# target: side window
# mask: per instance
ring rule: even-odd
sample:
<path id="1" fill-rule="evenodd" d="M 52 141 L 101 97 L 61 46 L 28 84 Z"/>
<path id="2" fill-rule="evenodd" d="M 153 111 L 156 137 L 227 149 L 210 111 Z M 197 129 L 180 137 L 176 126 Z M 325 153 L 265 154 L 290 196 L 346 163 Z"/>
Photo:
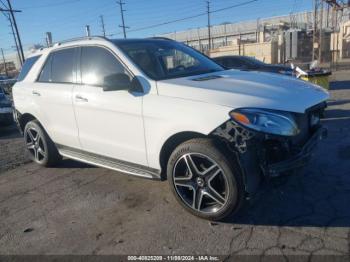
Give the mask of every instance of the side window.
<path id="1" fill-rule="evenodd" d="M 25 61 L 24 65 L 23 65 L 20 73 L 17 79 L 17 81 L 22 81 L 27 75 L 33 66 L 40 57 L 40 55 L 38 56 L 34 56 L 27 59 Z"/>
<path id="2" fill-rule="evenodd" d="M 75 83 L 75 76 L 74 78 L 75 71 L 75 48 L 69 48 L 61 50 L 52 52 L 49 56 L 44 66 L 40 75 L 39 80 L 41 82 L 66 83 Z"/>
<path id="3" fill-rule="evenodd" d="M 168 72 L 177 71 L 179 70 L 178 67 L 181 70 L 185 70 L 187 68 L 194 67 L 198 66 L 199 62 L 198 60 L 197 60 L 193 57 L 185 53 L 178 50 L 172 50 L 171 49 L 164 51 L 160 50 L 158 51 L 161 56 L 163 64 L 165 65 L 165 68 Z"/>
<path id="4" fill-rule="evenodd" d="M 213 60 L 215 61 L 215 62 L 220 65 L 225 66 L 223 62 L 222 58 L 217 58 Z"/>
<path id="5" fill-rule="evenodd" d="M 108 86 L 110 82 L 112 82 L 115 77 L 121 74 L 128 74 L 123 66 L 112 53 L 105 49 L 100 47 L 83 47 L 81 57 L 81 66 L 82 82 L 83 84 L 99 86 Z"/>
<path id="6" fill-rule="evenodd" d="M 240 59 L 236 58 L 228 58 L 224 59 L 224 65 L 228 67 L 235 68 L 240 68 L 244 66 L 244 65 Z"/>
<path id="7" fill-rule="evenodd" d="M 159 69 L 155 60 L 149 53 L 146 49 L 138 48 L 140 49 L 130 50 L 128 51 L 128 55 L 136 61 L 136 62 L 139 66 L 144 72 L 148 72 L 151 76 L 156 78 L 158 74 L 162 74 Z"/>
<path id="8" fill-rule="evenodd" d="M 74 79 L 73 75 L 75 71 L 74 68 L 74 59 L 75 49 L 73 48 L 68 48 L 70 49 L 66 49 L 54 52 L 52 55 L 52 59 L 51 78 L 52 82 L 59 83 L 71 83 L 75 82 Z"/>
<path id="9" fill-rule="evenodd" d="M 43 68 L 40 74 L 38 81 L 41 82 L 51 82 L 51 60 L 52 56 L 50 55 L 47 59 Z"/>
<path id="10" fill-rule="evenodd" d="M 254 68 L 254 64 L 249 62 L 249 61 L 244 60 L 246 59 L 241 59 L 242 67 L 247 68 L 247 69 Z"/>

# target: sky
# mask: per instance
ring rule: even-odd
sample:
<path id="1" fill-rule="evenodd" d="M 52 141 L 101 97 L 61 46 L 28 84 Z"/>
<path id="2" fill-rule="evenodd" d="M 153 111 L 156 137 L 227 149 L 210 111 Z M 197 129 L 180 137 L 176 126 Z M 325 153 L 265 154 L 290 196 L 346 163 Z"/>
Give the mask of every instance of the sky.
<path id="1" fill-rule="evenodd" d="M 45 32 L 52 32 L 54 41 L 62 40 L 85 35 L 85 25 L 90 25 L 92 35 L 102 35 L 100 15 L 103 15 L 107 34 L 114 38 L 122 38 L 120 8 L 116 0 L 11 0 L 13 8 L 23 12 L 15 14 L 23 45 L 26 50 L 34 44 L 45 44 Z M 207 26 L 207 16 L 203 15 L 198 17 L 143 30 L 139 29 L 157 24 L 202 14 L 206 12 L 206 0 L 123 0 L 125 4 L 124 9 L 125 24 L 130 27 L 127 31 L 127 37 L 145 37 L 194 28 Z M 214 0 L 210 0 L 210 7 L 212 11 L 248 2 L 250 3 L 211 14 L 211 25 L 227 22 L 235 22 L 288 14 L 312 9 L 312 0 Z M 13 37 L 10 33 L 9 23 L 4 15 L 0 14 L 0 48 L 4 48 L 5 54 L 13 53 L 14 47 Z M 1 0 L 6 3 L 6 0 Z"/>

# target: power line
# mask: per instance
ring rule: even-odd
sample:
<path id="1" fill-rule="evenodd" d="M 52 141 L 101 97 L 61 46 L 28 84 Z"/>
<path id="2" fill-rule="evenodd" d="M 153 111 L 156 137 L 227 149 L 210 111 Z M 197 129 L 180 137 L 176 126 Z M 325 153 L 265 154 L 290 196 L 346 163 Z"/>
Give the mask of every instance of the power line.
<path id="1" fill-rule="evenodd" d="M 10 26 L 11 30 L 14 40 L 17 53 L 17 55 L 20 62 L 21 60 L 21 56 L 19 47 L 17 39 L 14 28 L 12 21 L 9 15 L 8 18 L 8 19 L 10 23 Z"/>
<path id="2" fill-rule="evenodd" d="M 14 15 L 14 11 L 19 11 L 17 10 L 13 10 L 12 7 L 10 0 L 7 0 L 9 10 L 12 20 L 13 24 L 16 34 L 19 48 L 21 55 L 21 65 L 22 65 L 25 59 L 24 56 L 23 48 L 19 32 L 16 20 Z"/>
<path id="3" fill-rule="evenodd" d="M 21 61 L 21 57 L 17 41 L 16 35 L 14 30 L 12 21 L 10 15 L 5 13 L 6 12 L 1 13 L 3 14 L 5 18 L 9 20 L 11 30 L 14 40 L 17 53 L 17 54 L 19 61 Z M 7 8 L 3 1 L 1 0 L 0 0 L 0 4 L 5 8 Z M 12 50 L 12 48 L 8 49 L 11 50 Z"/>
<path id="4" fill-rule="evenodd" d="M 183 21 L 199 17 L 207 15 L 207 12 L 203 12 L 198 14 L 181 18 L 168 21 L 151 25 L 133 29 L 132 30 L 128 30 L 128 32 L 133 32 L 140 31 L 157 27 Z M 215 13 L 230 9 L 237 7 L 243 6 L 254 2 L 256 2 L 259 0 L 251 0 L 247 1 L 237 4 L 223 8 L 217 9 L 209 12 L 211 13 Z"/>
<path id="5" fill-rule="evenodd" d="M 19 8 L 23 9 L 35 9 L 40 8 L 53 7 L 63 5 L 70 4 L 81 1 L 82 0 L 71 0 L 67 1 L 63 1 L 58 3 L 43 5 L 33 6 L 34 5 L 21 7 Z"/>
<path id="6" fill-rule="evenodd" d="M 122 21 L 122 25 L 119 25 L 119 27 L 123 28 L 124 39 L 125 37 L 126 39 L 126 28 L 130 28 L 126 26 L 125 27 L 124 14 L 125 9 L 124 11 L 123 6 L 125 3 L 120 0 L 121 1 L 117 1 L 117 2 L 120 6 L 120 10 Z"/>
<path id="7" fill-rule="evenodd" d="M 210 12 L 213 13 L 220 12 L 225 10 L 230 9 L 237 7 L 243 6 L 254 2 L 256 2 L 259 0 L 252 0 L 244 2 L 238 4 L 222 8 L 217 9 L 213 11 Z"/>
<path id="8" fill-rule="evenodd" d="M 35 28 L 41 29 L 45 27 L 49 30 L 59 28 L 63 28 L 67 31 L 67 26 L 71 26 L 74 24 L 80 24 L 80 26 L 87 23 L 90 23 L 96 20 L 96 15 L 98 16 L 100 14 L 105 13 L 106 10 L 112 12 L 112 6 L 106 5 L 101 5 L 97 7 L 84 5 L 83 7 L 78 9 L 74 9 L 74 14 L 67 16 L 63 18 L 66 23 L 62 23 L 62 17 L 59 17 L 53 14 L 46 18 L 45 23 L 39 21 L 33 21 L 32 16 L 28 16 L 21 19 L 22 23 L 31 23 L 31 28 Z M 87 18 L 90 18 L 88 22 Z M 114 15 L 115 18 L 115 12 Z"/>
<path id="9" fill-rule="evenodd" d="M 14 10 L 12 7 L 10 0 L 7 0 L 7 7 L 3 1 L 0 1 L 0 2 L 4 7 L 5 8 L 0 8 L 0 11 L 9 13 L 8 18 L 8 19 L 10 22 L 11 27 L 15 42 L 19 58 L 21 66 L 23 63 L 25 58 L 24 57 L 23 47 L 22 44 L 18 29 L 16 21 L 14 14 L 16 12 L 22 12 L 19 10 Z"/>

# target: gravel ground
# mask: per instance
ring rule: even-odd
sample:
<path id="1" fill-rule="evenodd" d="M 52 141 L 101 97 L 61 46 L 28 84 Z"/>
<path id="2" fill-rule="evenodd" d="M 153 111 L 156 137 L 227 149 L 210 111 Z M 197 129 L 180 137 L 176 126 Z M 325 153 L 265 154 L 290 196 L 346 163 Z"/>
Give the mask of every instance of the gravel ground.
<path id="1" fill-rule="evenodd" d="M 29 163 L 29 159 L 25 151 L 24 143 L 22 137 L 14 125 L 9 127 L 0 127 L 0 173 L 10 169 L 12 169 L 24 164 Z"/>
<path id="2" fill-rule="evenodd" d="M 0 135 L 0 254 L 173 254 L 208 254 L 223 255 L 229 258 L 238 255 L 256 255 L 255 258 L 270 261 L 269 255 L 279 255 L 278 258 L 290 258 L 290 254 L 299 261 L 310 261 L 318 255 L 340 255 L 348 262 L 350 255 L 350 86 L 348 82 L 333 84 L 332 96 L 324 123 L 329 129 L 329 138 L 321 142 L 310 165 L 301 173 L 287 178 L 271 180 L 264 184 L 259 196 L 242 209 L 238 216 L 229 218 L 219 223 L 213 223 L 199 219 L 189 214 L 178 205 L 169 191 L 167 183 L 151 181 L 127 176 L 105 169 L 92 167 L 66 159 L 58 168 L 45 169 L 31 163 L 22 165 L 27 159 L 23 154 L 23 143 L 15 131 Z"/>

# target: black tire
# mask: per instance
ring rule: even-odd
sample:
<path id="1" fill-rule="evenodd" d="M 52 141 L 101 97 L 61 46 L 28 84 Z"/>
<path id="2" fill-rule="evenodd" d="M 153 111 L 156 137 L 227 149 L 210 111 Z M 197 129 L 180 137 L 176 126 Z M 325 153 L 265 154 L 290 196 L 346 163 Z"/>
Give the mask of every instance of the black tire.
<path id="1" fill-rule="evenodd" d="M 169 159 L 167 167 L 167 176 L 171 189 L 179 203 L 192 214 L 205 219 L 212 220 L 220 220 L 233 213 L 238 211 L 242 204 L 244 199 L 244 189 L 241 174 L 235 159 L 228 154 L 223 154 L 224 150 L 220 150 L 212 139 L 202 138 L 188 140 L 181 144 L 174 150 Z M 211 183 L 214 181 L 219 187 L 214 188 Z M 208 195 L 215 196 L 219 201 L 215 201 Z M 198 171 L 200 171 L 197 176 L 192 174 Z M 188 163 L 194 163 L 191 167 Z M 192 168 L 192 172 L 188 171 Z M 181 176 L 177 176 L 180 172 Z M 207 175 L 210 177 L 208 181 Z M 203 202 L 204 200 L 208 203 Z"/>
<path id="2" fill-rule="evenodd" d="M 24 137 L 26 149 L 29 155 L 30 159 L 40 165 L 47 167 L 51 167 L 56 165 L 62 158 L 59 153 L 55 145 L 46 132 L 37 120 L 34 120 L 27 123 L 24 129 Z"/>

